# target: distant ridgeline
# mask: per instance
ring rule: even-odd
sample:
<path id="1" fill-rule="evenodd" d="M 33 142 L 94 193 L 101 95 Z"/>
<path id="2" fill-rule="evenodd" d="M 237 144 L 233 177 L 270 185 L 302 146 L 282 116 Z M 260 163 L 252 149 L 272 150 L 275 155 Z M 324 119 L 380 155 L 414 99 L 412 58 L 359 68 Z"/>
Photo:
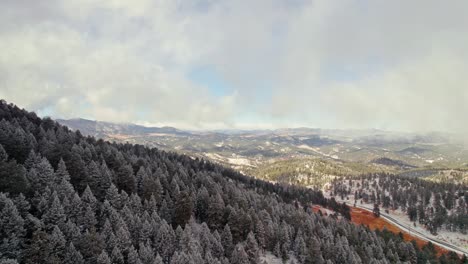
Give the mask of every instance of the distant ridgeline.
<path id="1" fill-rule="evenodd" d="M 114 144 L 73 132 L 48 118 L 42 119 L 33 114 L 1 100 L 0 110 L 0 263 L 72 263 L 189 264 L 216 263 L 253 264 L 260 263 L 259 259 L 267 250 L 280 258 L 297 263 L 426 263 L 463 263 L 455 254 L 436 256 L 432 247 L 420 249 L 387 232 L 377 234 L 362 226 L 357 226 L 345 220 L 337 220 L 331 217 L 322 217 L 310 211 L 310 203 L 327 206 L 349 218 L 349 207 L 324 198 L 322 193 L 304 188 L 282 185 L 275 185 L 248 177 L 209 162 L 145 147 L 140 145 Z"/>

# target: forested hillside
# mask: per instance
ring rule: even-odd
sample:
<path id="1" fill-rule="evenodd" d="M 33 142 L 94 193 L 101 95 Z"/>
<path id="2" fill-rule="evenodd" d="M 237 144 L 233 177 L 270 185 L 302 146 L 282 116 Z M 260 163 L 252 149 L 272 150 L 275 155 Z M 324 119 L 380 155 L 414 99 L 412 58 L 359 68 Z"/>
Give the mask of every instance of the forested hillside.
<path id="1" fill-rule="evenodd" d="M 348 162 L 333 160 L 335 161 L 324 159 L 309 159 L 303 158 L 301 159 L 287 159 L 264 164 L 254 168 L 246 170 L 249 174 L 261 179 L 311 188 L 321 188 L 326 184 L 332 181 L 335 177 L 342 176 L 357 176 L 369 173 L 382 172 L 383 170 L 372 164 L 367 165 L 359 163 Z"/>
<path id="2" fill-rule="evenodd" d="M 266 251 L 272 252 L 278 257 L 291 263 L 424 263 L 465 263 L 454 254 L 444 255 L 438 258 L 430 247 L 420 250 L 411 243 L 404 242 L 398 237 L 387 232 L 380 236 L 364 227 L 351 224 L 346 219 L 349 215 L 349 208 L 324 198 L 320 192 L 297 187 L 275 185 L 248 177 L 209 162 L 137 145 L 110 143 L 73 132 L 48 118 L 40 119 L 36 115 L 2 101 L 0 109 L 0 263 L 72 263 L 187 264 L 216 263 L 255 264 Z M 310 202 L 333 208 L 346 217 L 339 220 L 312 213 L 309 209 Z"/>
<path id="3" fill-rule="evenodd" d="M 468 229 L 468 189 L 466 185 L 461 184 L 441 183 L 431 182 L 412 177 L 404 177 L 383 173 L 381 174 L 373 174 L 351 179 L 342 178 L 334 180 L 331 187 L 332 191 L 339 196 L 351 196 L 350 200 L 358 202 L 361 200 L 365 203 L 369 203 L 376 204 L 386 209 L 400 210 L 406 213 L 410 221 L 419 223 L 427 228 L 431 233 L 436 234 L 439 229 L 466 234 Z"/>

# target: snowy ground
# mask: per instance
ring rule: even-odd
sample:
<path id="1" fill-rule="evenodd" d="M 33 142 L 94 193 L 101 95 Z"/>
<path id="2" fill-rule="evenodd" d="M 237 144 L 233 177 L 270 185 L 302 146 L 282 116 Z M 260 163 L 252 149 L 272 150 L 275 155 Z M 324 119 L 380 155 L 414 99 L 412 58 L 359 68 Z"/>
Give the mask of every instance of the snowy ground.
<path id="1" fill-rule="evenodd" d="M 265 256 L 262 256 L 260 259 L 260 264 L 263 264 L 264 261 L 269 264 L 284 264 L 282 260 L 283 259 L 278 258 L 275 256 L 270 252 L 266 252 Z M 290 257 L 292 258 L 285 263 L 287 264 L 291 263 L 291 259 L 294 258 L 293 256 Z M 299 262 L 294 262 L 297 263 Z"/>
<path id="2" fill-rule="evenodd" d="M 228 158 L 228 162 L 229 164 L 238 165 L 252 166 L 250 160 L 245 158 Z"/>
<path id="3" fill-rule="evenodd" d="M 328 154 L 321 151 L 320 152 L 320 148 L 314 148 L 307 145 L 300 145 L 296 147 L 298 147 L 298 148 L 310 150 L 315 152 L 321 155 L 332 158 L 333 159 L 338 159 L 340 158 L 336 155 Z"/>

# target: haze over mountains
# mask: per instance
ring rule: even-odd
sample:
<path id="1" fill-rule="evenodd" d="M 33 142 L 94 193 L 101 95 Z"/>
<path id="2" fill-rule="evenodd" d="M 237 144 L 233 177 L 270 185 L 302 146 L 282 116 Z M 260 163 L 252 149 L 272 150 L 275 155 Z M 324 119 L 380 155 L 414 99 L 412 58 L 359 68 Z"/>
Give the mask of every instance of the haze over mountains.
<path id="1" fill-rule="evenodd" d="M 188 134 L 187 132 L 183 132 L 171 127 L 149 127 L 132 124 L 124 124 L 90 120 L 79 118 L 75 119 L 68 119 L 70 120 L 57 119 L 57 121 L 74 129 L 79 129 L 83 133 L 87 135 L 99 137 L 109 135 L 141 135 L 158 133 L 167 134 Z"/>
<path id="2" fill-rule="evenodd" d="M 215 161 L 240 166 L 255 167 L 267 161 L 294 158 L 305 158 L 310 157 L 346 161 L 371 163 L 384 165 L 410 168 L 421 167 L 461 167 L 466 166 L 466 157 L 468 157 L 468 149 L 453 141 L 450 134 L 442 133 L 430 133 L 424 134 L 391 132 L 379 130 L 340 130 L 305 128 L 291 128 L 271 130 L 261 130 L 187 131 L 169 127 L 148 127 L 131 124 L 121 124 L 77 119 L 61 120 L 57 121 L 87 135 L 102 137 L 109 140 L 142 144 L 199 156 L 203 156 Z"/>

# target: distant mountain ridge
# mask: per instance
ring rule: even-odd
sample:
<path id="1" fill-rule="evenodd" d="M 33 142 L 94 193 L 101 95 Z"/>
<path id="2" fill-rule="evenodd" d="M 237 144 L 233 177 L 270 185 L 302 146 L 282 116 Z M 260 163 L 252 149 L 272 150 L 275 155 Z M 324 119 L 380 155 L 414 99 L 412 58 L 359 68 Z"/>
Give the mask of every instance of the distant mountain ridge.
<path id="1" fill-rule="evenodd" d="M 97 121 L 80 118 L 74 119 L 57 119 L 56 121 L 74 130 L 79 130 L 83 133 L 87 135 L 96 136 L 102 136 L 111 134 L 140 135 L 151 134 L 156 133 L 171 134 L 186 135 L 190 134 L 189 132 L 180 130 L 173 127 L 150 127 L 128 123 L 114 123 L 102 121 Z"/>
<path id="2" fill-rule="evenodd" d="M 213 134 L 218 134 L 235 136 L 246 135 L 260 135 L 283 136 L 309 136 L 314 135 L 315 138 L 319 137 L 330 138 L 328 137 L 339 138 L 357 138 L 366 139 L 371 136 L 378 137 L 385 135 L 393 135 L 399 132 L 386 131 L 375 129 L 365 129 L 357 130 L 312 128 L 306 127 L 283 128 L 271 129 L 226 129 L 204 130 L 190 130 L 180 129 L 169 126 L 158 127 L 139 125 L 132 123 L 122 123 L 91 120 L 83 118 L 73 118 L 71 119 L 55 119 L 58 123 L 65 125 L 74 130 L 80 130 L 80 132 L 90 135 L 106 133 L 106 134 L 117 133 L 133 135 L 138 135 L 154 133 L 181 134 L 185 135 L 192 134 L 202 135 Z"/>
<path id="3" fill-rule="evenodd" d="M 442 133 L 432 133 L 422 134 L 402 132 L 395 132 L 376 129 L 329 129 L 300 127 L 257 130 L 227 129 L 213 130 L 184 130 L 171 127 L 149 127 L 127 123 L 116 123 L 79 119 L 60 119 L 56 121 L 74 130 L 79 130 L 82 134 L 117 142 L 146 145 L 168 151 L 173 151 L 195 157 L 205 158 L 231 167 L 242 172 L 257 175 L 257 168 L 260 176 L 261 172 L 269 169 L 264 167 L 277 161 L 296 160 L 315 158 L 332 161 L 342 161 L 351 162 L 350 167 L 356 164 L 366 164 L 385 171 L 408 170 L 419 168 L 455 168 L 466 167 L 465 161 L 468 160 L 468 150 L 459 144 L 450 143 L 449 137 Z M 285 166 L 293 170 L 293 166 Z"/>

